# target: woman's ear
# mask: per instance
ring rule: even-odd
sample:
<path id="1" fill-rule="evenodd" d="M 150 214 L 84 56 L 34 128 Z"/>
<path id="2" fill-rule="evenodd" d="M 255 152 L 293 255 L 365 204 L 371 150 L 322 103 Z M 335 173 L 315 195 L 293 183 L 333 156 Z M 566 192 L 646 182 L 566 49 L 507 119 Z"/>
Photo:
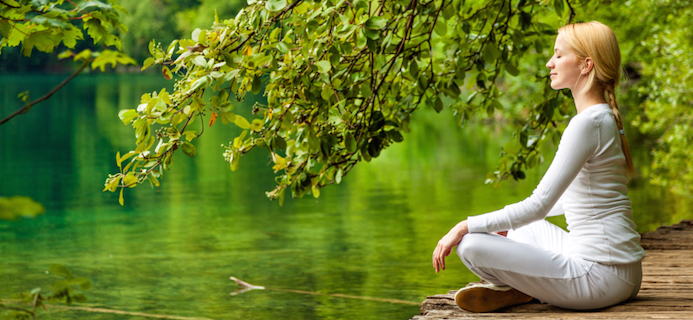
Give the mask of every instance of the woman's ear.
<path id="1" fill-rule="evenodd" d="M 584 62 L 583 65 L 581 72 L 581 74 L 589 74 L 594 66 L 592 59 L 589 57 L 587 57 Z"/>

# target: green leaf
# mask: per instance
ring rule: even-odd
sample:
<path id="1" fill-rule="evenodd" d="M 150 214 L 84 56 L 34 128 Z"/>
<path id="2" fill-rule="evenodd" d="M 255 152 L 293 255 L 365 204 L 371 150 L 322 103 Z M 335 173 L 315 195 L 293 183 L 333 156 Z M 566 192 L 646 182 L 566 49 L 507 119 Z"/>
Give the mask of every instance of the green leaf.
<path id="1" fill-rule="evenodd" d="M 206 59 L 202 56 L 198 55 L 199 56 L 195 56 L 191 61 L 193 64 L 198 66 L 204 68 L 206 67 L 207 63 Z"/>
<path id="2" fill-rule="evenodd" d="M 236 115 L 234 123 L 238 126 L 243 129 L 250 129 L 251 127 L 251 126 L 247 119 L 239 115 Z"/>
<path id="3" fill-rule="evenodd" d="M 155 63 L 156 60 L 154 58 L 150 57 L 146 59 L 145 60 L 143 64 L 143 68 L 142 66 L 141 71 L 145 70 L 146 69 Z"/>
<path id="4" fill-rule="evenodd" d="M 85 11 L 86 9 L 95 8 L 110 10 L 112 9 L 112 5 L 98 1 L 92 0 L 90 1 L 83 2 L 77 7 L 77 11 Z"/>
<path id="5" fill-rule="evenodd" d="M 487 61 L 494 61 L 499 58 L 501 53 L 496 46 L 495 43 L 490 43 L 486 45 L 485 44 L 483 51 L 484 59 Z"/>
<path id="6" fill-rule="evenodd" d="M 84 23 L 84 28 L 93 40 L 95 45 L 96 44 L 103 39 L 109 39 L 110 34 L 106 28 L 102 25 L 102 21 L 98 19 L 92 18 Z"/>
<path id="7" fill-rule="evenodd" d="M 68 269 L 63 265 L 57 264 L 49 264 L 49 269 L 51 273 L 58 274 L 64 276 L 68 279 L 72 279 L 72 275 Z"/>
<path id="8" fill-rule="evenodd" d="M 261 90 L 262 86 L 262 83 L 260 77 L 256 75 L 257 76 L 254 76 L 252 83 L 251 92 L 254 94 L 259 94 Z"/>
<path id="9" fill-rule="evenodd" d="M 88 49 L 86 49 L 75 55 L 74 60 L 74 61 L 78 61 L 79 60 L 84 61 L 92 58 L 92 51 Z"/>
<path id="10" fill-rule="evenodd" d="M 69 24 L 61 20 L 52 18 L 48 18 L 44 15 L 42 16 L 37 16 L 33 17 L 30 21 L 35 24 L 40 25 L 44 25 L 47 27 L 55 27 L 65 29 L 70 28 Z"/>
<path id="11" fill-rule="evenodd" d="M 285 54 L 289 51 L 289 49 L 286 43 L 282 41 L 283 42 L 278 42 L 275 47 L 280 53 Z"/>
<path id="12" fill-rule="evenodd" d="M 357 149 L 357 145 L 355 139 L 351 133 L 347 133 L 345 136 L 345 146 L 348 152 L 351 153 L 355 152 Z"/>
<path id="13" fill-rule="evenodd" d="M 331 65 L 329 61 L 323 60 L 315 63 L 316 67 L 318 68 L 318 72 L 321 73 L 326 73 L 330 71 L 331 69 Z"/>
<path id="14" fill-rule="evenodd" d="M 361 48 L 367 45 L 368 36 L 366 35 L 364 29 L 360 29 L 358 33 L 357 34 L 356 41 L 357 39 L 357 47 Z"/>
<path id="15" fill-rule="evenodd" d="M 415 61 L 417 60 L 411 60 L 410 66 L 409 69 L 410 76 L 415 79 L 418 79 L 419 75 L 419 70 L 418 63 Z"/>
<path id="16" fill-rule="evenodd" d="M 126 125 L 133 121 L 134 119 L 138 117 L 138 114 L 136 110 L 132 109 L 124 109 L 119 112 L 118 115 L 121 121 Z"/>
<path id="17" fill-rule="evenodd" d="M 442 37 L 447 35 L 447 22 L 442 19 L 438 19 L 435 26 L 434 27 L 434 32 L 440 36 Z"/>
<path id="18" fill-rule="evenodd" d="M 562 16 L 564 8 L 564 0 L 554 0 L 554 8 L 556 12 L 556 14 L 560 17 Z"/>
<path id="19" fill-rule="evenodd" d="M 320 194 L 320 189 L 317 185 L 313 185 L 311 188 L 311 191 L 315 199 L 319 198 Z"/>
<path id="20" fill-rule="evenodd" d="M 118 64 L 136 64 L 135 60 L 126 55 L 121 52 L 110 50 L 105 50 L 100 52 L 94 60 L 91 65 L 92 69 L 99 68 L 103 73 L 105 70 L 105 66 L 110 63 L 113 69 Z"/>
<path id="21" fill-rule="evenodd" d="M 22 52 L 25 56 L 29 57 L 34 47 L 38 50 L 44 52 L 52 52 L 54 48 L 58 45 L 60 40 L 56 41 L 52 34 L 51 30 L 45 30 L 32 33 L 25 38 L 23 44 L 22 48 Z"/>
<path id="22" fill-rule="evenodd" d="M 519 179 L 522 180 L 526 178 L 526 177 L 525 173 L 522 171 L 515 171 L 517 172 L 513 172 L 513 174 L 517 181 Z"/>
<path id="23" fill-rule="evenodd" d="M 287 4 L 286 0 L 270 0 L 265 3 L 265 8 L 269 11 L 274 12 L 279 11 L 285 8 Z"/>
<path id="24" fill-rule="evenodd" d="M 190 90 L 191 92 L 207 86 L 209 80 L 208 77 L 204 76 L 194 81 L 190 88 Z"/>
<path id="25" fill-rule="evenodd" d="M 124 185 L 130 188 L 132 188 L 136 186 L 138 180 L 134 172 L 130 171 L 124 176 L 122 180 L 123 184 Z"/>
<path id="26" fill-rule="evenodd" d="M 199 28 L 197 28 L 192 31 L 191 38 L 194 42 L 199 42 L 199 39 L 200 33 L 203 31 Z"/>
<path id="27" fill-rule="evenodd" d="M 119 151 L 117 154 L 117 163 L 118 167 L 121 167 L 122 162 L 123 162 L 138 153 L 131 151 L 122 156 L 121 158 Z"/>
<path id="28" fill-rule="evenodd" d="M 437 97 L 434 103 L 434 110 L 438 113 L 440 113 L 442 111 L 443 107 L 443 103 L 440 97 Z"/>
<path id="29" fill-rule="evenodd" d="M 466 101 L 467 104 L 471 103 L 474 99 L 476 96 L 478 92 L 479 91 L 475 91 L 471 93 L 468 97 Z"/>
<path id="30" fill-rule="evenodd" d="M 515 76 L 519 75 L 519 71 L 513 63 L 508 63 L 505 67 L 505 71 L 509 73 L 510 75 Z"/>
<path id="31" fill-rule="evenodd" d="M 72 56 L 72 51 L 68 50 L 66 50 L 64 51 L 58 55 L 58 59 L 63 59 L 68 58 Z"/>
<path id="32" fill-rule="evenodd" d="M 375 30 L 379 30 L 385 27 L 387 23 L 387 22 L 384 18 L 377 16 L 373 16 L 367 19 L 364 25 L 367 29 Z"/>
<path id="33" fill-rule="evenodd" d="M 188 142 L 183 142 L 183 144 L 181 146 L 183 153 L 190 157 L 194 157 L 196 153 L 196 149 L 194 145 L 192 143 Z"/>
<path id="34" fill-rule="evenodd" d="M 380 138 L 376 137 L 371 140 L 368 145 L 368 154 L 373 158 L 374 158 L 378 157 L 381 151 L 382 145 L 381 146 L 382 141 Z"/>
<path id="35" fill-rule="evenodd" d="M 543 52 L 543 44 L 541 40 L 540 39 L 536 39 L 535 42 L 535 48 L 538 54 Z"/>
<path id="36" fill-rule="evenodd" d="M 345 25 L 339 30 L 338 30 L 335 34 L 338 38 L 343 39 L 352 35 L 353 33 L 357 28 L 357 26 L 348 24 L 346 25 Z"/>
<path id="37" fill-rule="evenodd" d="M 402 142 L 404 139 L 402 135 L 399 131 L 393 130 L 391 131 L 389 131 L 388 134 L 393 141 L 398 142 Z"/>
<path id="38" fill-rule="evenodd" d="M 342 179 L 343 173 L 343 171 L 340 167 L 337 172 L 335 176 L 335 182 L 338 184 L 340 184 Z"/>

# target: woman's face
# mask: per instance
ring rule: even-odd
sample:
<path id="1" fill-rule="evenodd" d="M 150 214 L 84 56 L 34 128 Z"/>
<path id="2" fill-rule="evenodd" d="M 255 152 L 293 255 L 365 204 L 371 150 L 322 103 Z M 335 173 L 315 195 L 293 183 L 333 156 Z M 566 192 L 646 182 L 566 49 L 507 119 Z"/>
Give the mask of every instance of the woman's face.
<path id="1" fill-rule="evenodd" d="M 582 69 L 575 54 L 561 34 L 558 34 L 555 43 L 554 50 L 554 54 L 547 63 L 546 67 L 550 69 L 551 87 L 556 90 L 567 88 L 573 90 L 576 85 L 582 71 Z"/>

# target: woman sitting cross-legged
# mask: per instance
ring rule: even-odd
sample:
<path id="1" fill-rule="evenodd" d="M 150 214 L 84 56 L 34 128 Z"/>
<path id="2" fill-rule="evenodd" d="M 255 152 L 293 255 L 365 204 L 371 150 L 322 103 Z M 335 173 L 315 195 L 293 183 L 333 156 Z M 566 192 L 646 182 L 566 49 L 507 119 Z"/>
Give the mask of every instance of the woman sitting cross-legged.
<path id="1" fill-rule="evenodd" d="M 640 237 L 631 216 L 631 203 L 627 194 L 627 176 L 634 171 L 614 93 L 620 77 L 620 52 L 614 32 L 604 24 L 593 21 L 566 25 L 558 30 L 553 55 L 546 65 L 550 70 L 551 87 L 557 90 L 567 88 L 571 90 L 577 111 L 565 130 L 552 163 L 531 196 L 524 200 L 493 212 L 471 217 L 457 224 L 439 241 L 432 258 L 436 273 L 445 268 L 445 258 L 455 246 L 462 262 L 488 284 L 473 284 L 458 291 L 455 296 L 456 303 L 463 309 L 474 312 L 486 312 L 536 299 L 558 307 L 581 310 L 607 307 L 635 297 L 639 290 L 642 276 L 641 261 L 646 254 L 639 243 Z M 568 225 L 569 233 L 544 220 L 546 216 L 564 214 Z M 496 234 L 509 229 L 506 237 Z"/>

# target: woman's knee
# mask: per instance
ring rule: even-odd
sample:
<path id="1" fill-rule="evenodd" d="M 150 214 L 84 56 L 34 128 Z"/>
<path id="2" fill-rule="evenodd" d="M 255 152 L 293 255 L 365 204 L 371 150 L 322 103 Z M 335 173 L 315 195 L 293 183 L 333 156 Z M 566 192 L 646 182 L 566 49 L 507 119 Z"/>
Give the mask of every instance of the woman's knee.
<path id="1" fill-rule="evenodd" d="M 488 237 L 493 237 L 492 235 L 484 233 L 470 233 L 465 235 L 459 244 L 457 248 L 457 253 L 459 257 L 463 260 L 474 261 L 481 254 L 488 251 L 485 247 L 488 242 Z"/>

